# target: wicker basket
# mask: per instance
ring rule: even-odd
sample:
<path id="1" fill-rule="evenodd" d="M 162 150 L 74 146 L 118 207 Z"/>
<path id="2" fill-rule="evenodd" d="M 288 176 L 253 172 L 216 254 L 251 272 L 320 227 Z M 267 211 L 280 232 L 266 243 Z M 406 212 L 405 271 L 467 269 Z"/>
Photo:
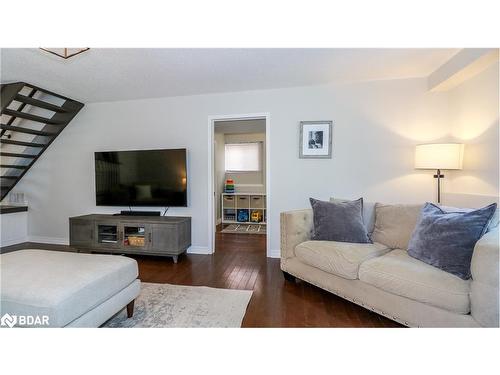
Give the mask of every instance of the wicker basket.
<path id="1" fill-rule="evenodd" d="M 145 241 L 144 237 L 136 236 L 130 236 L 128 237 L 129 245 L 132 246 L 143 246 L 145 245 Z"/>

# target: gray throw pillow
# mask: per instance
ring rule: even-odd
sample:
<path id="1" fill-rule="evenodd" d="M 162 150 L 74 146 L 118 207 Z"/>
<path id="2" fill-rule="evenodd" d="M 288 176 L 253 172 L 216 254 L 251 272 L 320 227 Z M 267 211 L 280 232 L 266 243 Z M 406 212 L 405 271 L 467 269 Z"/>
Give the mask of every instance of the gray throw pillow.
<path id="1" fill-rule="evenodd" d="M 409 243 L 408 250 L 409 255 L 426 263 L 453 274 L 465 280 L 471 277 L 470 265 L 474 248 L 476 243 L 486 231 L 497 206 L 495 203 L 480 209 L 465 212 L 461 211 L 449 212 L 431 203 L 425 203 Z"/>
<path id="2" fill-rule="evenodd" d="M 322 201 L 310 198 L 310 202 L 313 210 L 313 221 L 314 227 L 313 240 L 320 240 L 359 243 L 371 243 L 363 222 L 362 212 L 363 206 L 363 198 L 353 201 L 332 202 Z"/>

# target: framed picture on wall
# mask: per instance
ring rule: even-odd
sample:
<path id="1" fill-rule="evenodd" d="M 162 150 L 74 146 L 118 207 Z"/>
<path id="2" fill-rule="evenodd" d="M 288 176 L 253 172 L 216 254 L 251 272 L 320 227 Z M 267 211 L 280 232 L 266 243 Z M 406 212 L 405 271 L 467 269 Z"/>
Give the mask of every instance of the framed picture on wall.
<path id="1" fill-rule="evenodd" d="M 332 121 L 300 121 L 300 132 L 299 155 L 300 158 L 311 158 L 316 159 L 327 158 L 331 158 L 332 152 Z"/>

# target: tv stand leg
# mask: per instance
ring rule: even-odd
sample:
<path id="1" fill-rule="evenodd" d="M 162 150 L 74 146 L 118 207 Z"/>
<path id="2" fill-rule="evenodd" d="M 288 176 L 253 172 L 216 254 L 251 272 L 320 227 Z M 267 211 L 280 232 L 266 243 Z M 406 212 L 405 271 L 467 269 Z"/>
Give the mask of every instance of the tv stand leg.
<path id="1" fill-rule="evenodd" d="M 178 255 L 173 255 L 175 256 L 172 256 L 173 261 L 176 265 L 178 262 Z"/>

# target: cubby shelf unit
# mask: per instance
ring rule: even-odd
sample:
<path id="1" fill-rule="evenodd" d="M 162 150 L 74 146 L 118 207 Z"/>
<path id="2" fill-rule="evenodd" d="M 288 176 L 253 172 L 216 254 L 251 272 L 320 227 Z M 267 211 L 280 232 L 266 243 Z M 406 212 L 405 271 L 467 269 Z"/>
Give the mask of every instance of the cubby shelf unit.
<path id="1" fill-rule="evenodd" d="M 244 224 L 265 225 L 266 223 L 267 212 L 266 207 L 266 194 L 262 193 L 222 193 L 221 203 L 222 205 L 222 224 Z M 239 210 L 246 210 L 248 214 L 248 220 L 244 221 L 238 219 L 238 214 Z M 252 213 L 256 211 L 259 212 L 261 217 L 260 221 L 252 221 Z"/>

